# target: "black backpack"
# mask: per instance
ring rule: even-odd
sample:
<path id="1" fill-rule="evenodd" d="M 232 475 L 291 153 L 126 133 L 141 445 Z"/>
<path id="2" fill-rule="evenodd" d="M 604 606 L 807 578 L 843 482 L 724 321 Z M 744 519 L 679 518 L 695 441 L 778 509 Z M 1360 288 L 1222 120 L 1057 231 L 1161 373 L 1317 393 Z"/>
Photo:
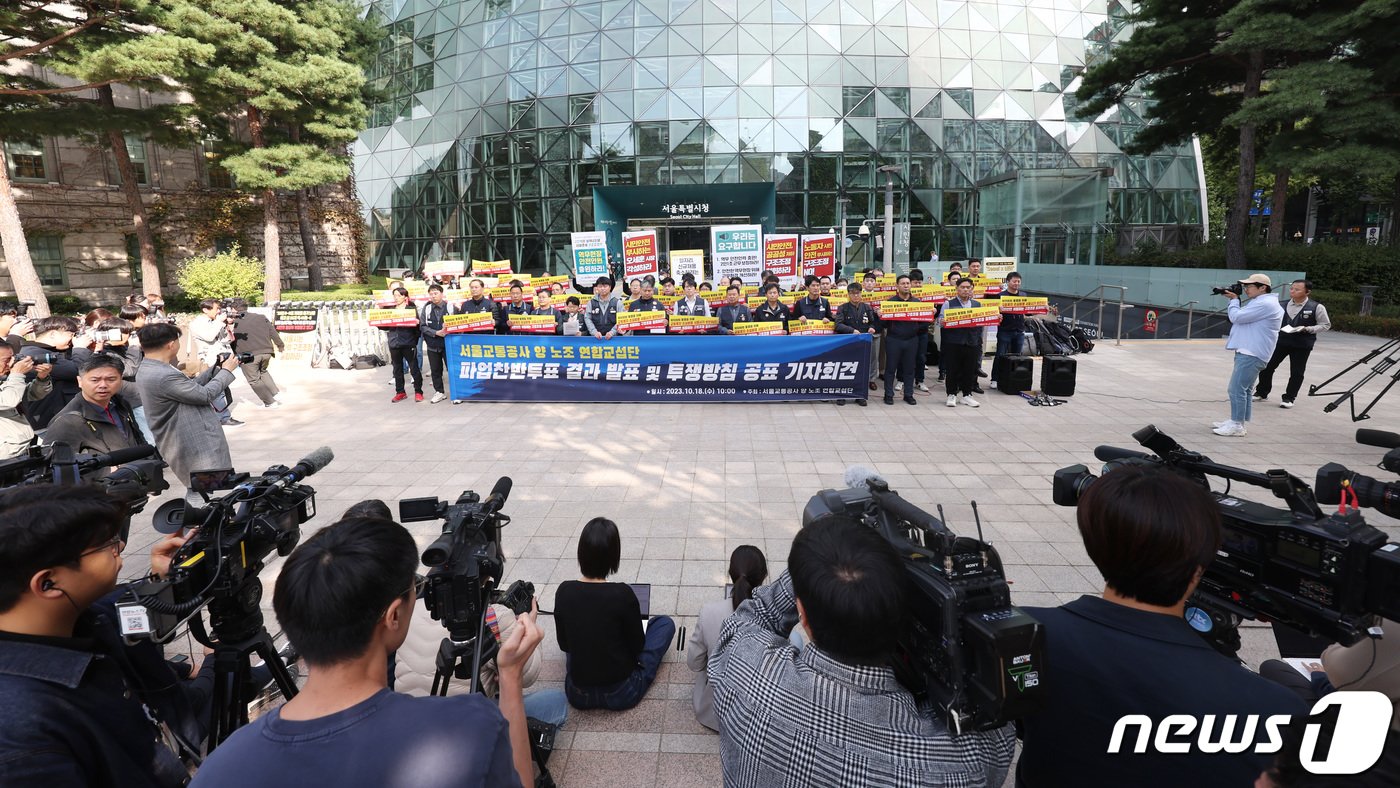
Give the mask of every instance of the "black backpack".
<path id="1" fill-rule="evenodd" d="M 1091 340 L 1083 329 L 1074 328 L 1071 333 L 1079 347 L 1079 351 L 1085 353 L 1093 351 L 1095 343 Z"/>

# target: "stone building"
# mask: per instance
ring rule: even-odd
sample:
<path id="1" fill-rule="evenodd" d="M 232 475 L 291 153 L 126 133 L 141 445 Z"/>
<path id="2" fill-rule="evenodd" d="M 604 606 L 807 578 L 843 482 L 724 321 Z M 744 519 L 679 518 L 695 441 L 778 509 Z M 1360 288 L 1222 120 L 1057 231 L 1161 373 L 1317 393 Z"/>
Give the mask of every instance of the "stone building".
<path id="1" fill-rule="evenodd" d="M 4 141 L 11 181 L 33 262 L 51 300 L 69 295 L 93 306 L 118 304 L 140 284 L 140 263 L 132 215 L 122 192 L 116 166 L 109 149 L 79 140 L 44 136 L 39 128 L 32 139 Z M 235 189 L 231 175 L 219 166 L 220 153 L 216 141 L 191 147 L 171 147 L 130 135 L 127 142 L 156 241 L 164 290 L 171 293 L 179 264 L 190 256 L 222 250 L 238 243 L 246 255 L 262 258 L 262 211 L 260 198 Z M 311 209 L 318 254 L 326 283 L 353 281 L 361 276 L 363 226 L 351 182 L 320 188 Z M 292 198 L 282 200 L 281 222 L 283 287 L 305 286 L 306 267 Z M 121 87 L 116 92 L 117 103 L 124 106 L 169 99 Z M 14 289 L 0 252 L 0 298 L 13 297 Z"/>

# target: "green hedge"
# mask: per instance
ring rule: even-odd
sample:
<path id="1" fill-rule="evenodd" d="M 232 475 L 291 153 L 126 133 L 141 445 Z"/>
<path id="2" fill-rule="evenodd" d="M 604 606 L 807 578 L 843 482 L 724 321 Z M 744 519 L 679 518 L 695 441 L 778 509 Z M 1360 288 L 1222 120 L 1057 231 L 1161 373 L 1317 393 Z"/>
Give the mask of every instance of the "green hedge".
<path id="1" fill-rule="evenodd" d="M 282 291 L 282 301 L 344 301 L 367 300 L 372 296 L 372 285 L 366 284 L 344 284 L 329 286 L 320 291 Z"/>
<path id="2" fill-rule="evenodd" d="M 1318 244 L 1310 245 L 1289 244 L 1277 247 L 1253 246 L 1246 249 L 1247 267 L 1305 271 L 1316 290 L 1358 293 L 1358 285 L 1376 285 L 1375 301 L 1379 304 L 1400 304 L 1400 248 L 1385 246 Z M 1130 255 L 1106 254 L 1105 264 L 1190 268 L 1226 268 L 1224 244 L 1212 243 L 1187 250 L 1165 251 L 1153 248 L 1140 248 Z"/>
<path id="3" fill-rule="evenodd" d="M 1336 314 L 1329 311 L 1329 317 L 1331 321 L 1333 330 L 1382 337 L 1388 339 L 1400 336 L 1400 318 L 1379 316 L 1362 316 L 1352 313 L 1344 313 Z"/>

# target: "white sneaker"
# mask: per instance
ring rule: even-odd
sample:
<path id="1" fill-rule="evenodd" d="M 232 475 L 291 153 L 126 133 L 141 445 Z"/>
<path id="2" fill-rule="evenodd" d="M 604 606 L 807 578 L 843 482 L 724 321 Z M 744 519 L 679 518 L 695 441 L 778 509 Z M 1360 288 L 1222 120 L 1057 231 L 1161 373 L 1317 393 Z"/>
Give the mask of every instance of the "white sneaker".
<path id="1" fill-rule="evenodd" d="M 463 400 L 458 399 L 454 399 L 451 404 L 455 405 L 462 404 Z"/>
<path id="2" fill-rule="evenodd" d="M 275 399 L 270 403 L 268 403 L 262 406 L 266 409 L 277 409 L 281 407 L 281 403 Z"/>
<path id="3" fill-rule="evenodd" d="M 1285 409 L 1289 409 L 1293 408 L 1295 404 L 1294 401 L 1289 400 L 1285 400 L 1280 403 L 1280 407 Z"/>
<path id="4" fill-rule="evenodd" d="M 903 390 L 903 386 L 902 382 L 895 382 L 895 392 L 900 394 Z"/>
<path id="5" fill-rule="evenodd" d="M 997 389 L 998 385 L 997 381 L 991 381 L 990 384 L 990 388 L 993 389 Z"/>
<path id="6" fill-rule="evenodd" d="M 447 396 L 441 392 L 437 392 L 431 397 L 430 402 L 431 404 L 435 404 L 445 400 Z"/>
<path id="7" fill-rule="evenodd" d="M 915 387 L 918 392 L 926 394 L 930 394 L 931 390 L 923 383 L 918 383 Z"/>
<path id="8" fill-rule="evenodd" d="M 955 407 L 957 403 L 957 396 L 948 396 L 945 403 L 947 407 Z"/>
<path id="9" fill-rule="evenodd" d="M 980 407 L 980 403 L 970 396 L 963 396 L 961 399 L 961 404 L 965 406 L 975 408 Z"/>
<path id="10" fill-rule="evenodd" d="M 1231 422 L 1213 430 L 1214 434 L 1226 437 L 1242 437 L 1247 435 L 1247 431 L 1244 425 L 1236 422 Z"/>
<path id="11" fill-rule="evenodd" d="M 1214 422 L 1212 424 L 1212 428 L 1216 429 L 1227 426 L 1233 423 L 1230 419 Z"/>

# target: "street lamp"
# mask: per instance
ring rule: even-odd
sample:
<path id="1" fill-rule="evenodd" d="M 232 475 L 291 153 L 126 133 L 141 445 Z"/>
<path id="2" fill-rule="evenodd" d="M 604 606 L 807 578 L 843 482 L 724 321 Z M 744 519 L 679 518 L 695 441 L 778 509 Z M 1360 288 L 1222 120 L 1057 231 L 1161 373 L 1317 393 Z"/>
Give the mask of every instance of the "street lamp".
<path id="1" fill-rule="evenodd" d="M 858 231 L 866 248 L 870 252 L 868 268 L 873 266 L 874 259 L 873 256 L 873 249 L 870 249 L 870 239 L 871 231 L 867 222 L 863 221 Z"/>

